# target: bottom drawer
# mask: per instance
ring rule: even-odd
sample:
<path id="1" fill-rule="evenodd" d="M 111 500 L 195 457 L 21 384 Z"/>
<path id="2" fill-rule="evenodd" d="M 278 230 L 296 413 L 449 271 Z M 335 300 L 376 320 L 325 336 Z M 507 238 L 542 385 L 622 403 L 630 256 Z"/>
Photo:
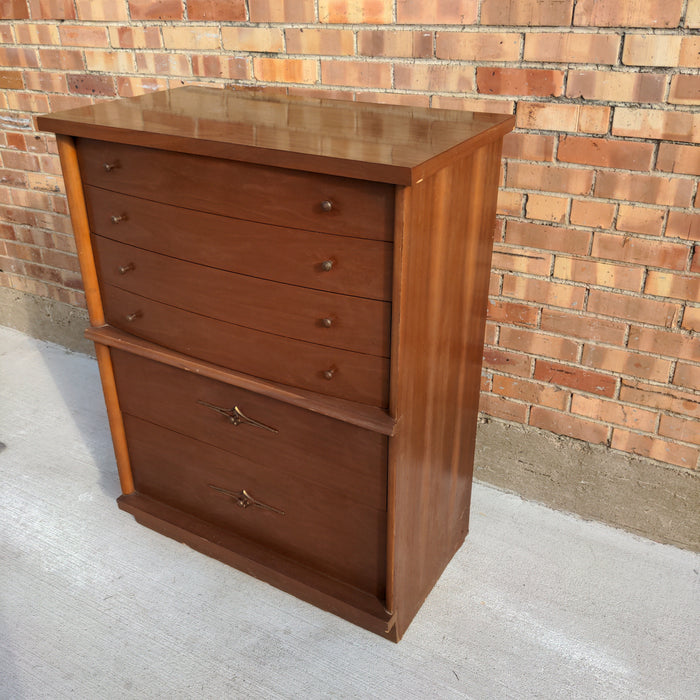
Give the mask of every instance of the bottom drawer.
<path id="1" fill-rule="evenodd" d="M 362 506 L 343 495 L 324 487 L 286 474 L 282 464 L 276 469 L 256 464 L 244 458 L 134 417 L 125 415 L 125 426 L 136 491 L 221 527 L 226 528 L 263 546 L 328 575 L 382 598 L 385 593 L 386 512 Z"/>

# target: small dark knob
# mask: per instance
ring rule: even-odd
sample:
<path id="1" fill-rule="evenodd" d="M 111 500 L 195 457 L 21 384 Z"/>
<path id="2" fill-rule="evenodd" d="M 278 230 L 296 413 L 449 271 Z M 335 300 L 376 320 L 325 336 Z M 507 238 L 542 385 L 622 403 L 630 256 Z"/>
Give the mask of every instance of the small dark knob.
<path id="1" fill-rule="evenodd" d="M 321 267 L 323 271 L 329 271 L 333 268 L 334 262 L 331 260 L 326 260 L 321 263 Z"/>
<path id="2" fill-rule="evenodd" d="M 134 312 L 130 314 L 129 314 L 125 317 L 127 322 L 132 322 L 139 318 L 143 315 L 141 311 L 139 310 L 138 310 Z"/>
<path id="3" fill-rule="evenodd" d="M 335 368 L 330 368 L 332 369 L 325 370 L 323 373 L 324 378 L 327 380 L 331 380 L 336 372 Z"/>
<path id="4" fill-rule="evenodd" d="M 325 212 L 329 212 L 333 209 L 333 205 L 332 201 L 329 200 L 325 200 L 321 202 L 321 209 Z"/>
<path id="5" fill-rule="evenodd" d="M 123 275 L 135 269 L 135 267 L 134 263 L 130 262 L 128 264 L 120 266 L 118 269 L 118 272 Z"/>
<path id="6" fill-rule="evenodd" d="M 113 215 L 110 217 L 112 224 L 117 224 L 121 222 L 126 220 L 126 215 Z"/>
<path id="7" fill-rule="evenodd" d="M 326 318 L 321 319 L 321 323 L 325 328 L 329 328 L 331 327 L 333 322 L 331 318 L 326 317 Z"/>

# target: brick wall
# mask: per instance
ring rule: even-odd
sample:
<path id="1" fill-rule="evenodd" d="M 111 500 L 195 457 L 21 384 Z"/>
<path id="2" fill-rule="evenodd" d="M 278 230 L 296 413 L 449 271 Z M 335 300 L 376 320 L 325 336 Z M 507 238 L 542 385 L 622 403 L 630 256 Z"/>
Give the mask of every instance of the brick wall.
<path id="1" fill-rule="evenodd" d="M 332 97 L 516 114 L 518 128 L 506 138 L 483 377 L 482 410 L 487 414 L 690 469 L 698 468 L 700 388 L 700 253 L 695 249 L 699 236 L 700 112 L 700 0 L 172 0 L 0 0 L 0 285 L 79 306 L 84 304 L 54 139 L 33 129 L 34 114 L 191 82 L 257 84 Z"/>

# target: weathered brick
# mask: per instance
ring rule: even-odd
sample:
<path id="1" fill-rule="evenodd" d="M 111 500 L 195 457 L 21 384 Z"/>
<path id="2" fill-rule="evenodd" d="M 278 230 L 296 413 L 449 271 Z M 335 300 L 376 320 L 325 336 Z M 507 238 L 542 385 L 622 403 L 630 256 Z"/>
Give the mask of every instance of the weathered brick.
<path id="1" fill-rule="evenodd" d="M 529 377 L 531 372 L 532 359 L 526 355 L 519 353 L 508 352 L 501 349 L 486 346 L 483 354 L 484 365 L 488 368 L 498 371 L 523 377 Z"/>
<path id="2" fill-rule="evenodd" d="M 481 394 L 479 401 L 479 411 L 500 419 L 512 421 L 520 423 L 525 423 L 527 418 L 527 405 L 509 400 L 504 397 L 491 394 Z"/>
<path id="3" fill-rule="evenodd" d="M 65 46 L 98 47 L 105 47 L 109 45 L 109 40 L 107 30 L 105 27 L 90 25 L 61 25 L 58 29 L 61 44 Z"/>
<path id="4" fill-rule="evenodd" d="M 82 20 L 99 21 L 128 21 L 127 0 L 110 0 L 107 2 L 97 2 L 94 0 L 75 0 L 77 14 L 77 18 Z"/>
<path id="5" fill-rule="evenodd" d="M 0 65 L 4 67 L 10 67 L 14 68 L 21 67 L 39 67 L 38 56 L 45 50 L 40 50 L 38 55 L 37 50 L 33 49 L 10 47 L 6 48 L 0 47 Z"/>
<path id="6" fill-rule="evenodd" d="M 589 293 L 587 308 L 588 312 L 620 319 L 625 319 L 659 326 L 672 327 L 677 319 L 681 309 L 678 304 L 645 298 L 635 295 L 626 295 L 592 288 Z"/>
<path id="7" fill-rule="evenodd" d="M 639 292 L 641 289 L 644 270 L 638 266 L 625 266 L 585 259 L 560 256 L 556 256 L 553 277 L 588 284 Z"/>
<path id="8" fill-rule="evenodd" d="M 12 71 L 2 70 L 0 73 L 0 89 L 6 90 L 13 89 L 24 89 L 24 84 L 22 73 L 19 71 Z"/>
<path id="9" fill-rule="evenodd" d="M 405 93 L 367 92 L 358 91 L 353 93 L 357 101 L 362 101 L 375 103 L 408 105 L 406 106 L 430 107 L 430 98 L 428 95 L 417 93 L 403 94 Z"/>
<path id="10" fill-rule="evenodd" d="M 662 231 L 665 213 L 664 209 L 649 207 L 645 207 L 640 205 L 620 204 L 617 218 L 616 227 L 619 230 L 636 233 L 660 236 Z"/>
<path id="11" fill-rule="evenodd" d="M 592 255 L 599 258 L 677 270 L 684 270 L 688 256 L 688 247 L 682 244 L 645 239 L 622 235 L 603 232 L 595 232 L 593 238 Z"/>
<path id="12" fill-rule="evenodd" d="M 242 80 L 251 78 L 251 68 L 249 59 L 242 57 L 236 57 L 207 54 L 201 55 L 191 54 L 192 66 L 192 71 L 194 75 L 205 77 L 222 78 L 229 80 Z"/>
<path id="13" fill-rule="evenodd" d="M 541 315 L 540 326 L 542 330 L 548 331 L 574 337 L 622 346 L 625 342 L 626 324 L 621 322 L 603 319 L 578 313 L 573 313 L 555 309 L 544 308 Z"/>
<path id="14" fill-rule="evenodd" d="M 661 171 L 694 175 L 700 175 L 700 146 L 682 145 L 667 143 L 660 143 L 659 148 L 656 165 L 656 169 Z"/>
<path id="15" fill-rule="evenodd" d="M 700 28 L 700 0 L 688 0 L 686 12 L 685 26 L 691 28 Z"/>
<path id="16" fill-rule="evenodd" d="M 566 435 L 573 438 L 596 444 L 606 444 L 608 440 L 609 427 L 605 425 L 577 417 L 567 413 L 551 410 L 537 406 L 532 406 L 529 424 L 536 427 L 561 435 Z"/>
<path id="17" fill-rule="evenodd" d="M 692 469 L 696 466 L 699 453 L 697 449 L 680 445 L 676 443 L 654 438 L 650 436 L 630 432 L 619 428 L 614 428 L 612 438 L 611 447 L 635 454 Z"/>
<path id="18" fill-rule="evenodd" d="M 0 0 L 0 17 L 7 19 L 28 19 L 29 17 L 28 6 L 26 0 Z"/>
<path id="19" fill-rule="evenodd" d="M 117 92 L 119 96 L 128 97 L 139 95 L 149 92 L 167 89 L 168 85 L 168 80 L 154 77 L 135 77 L 117 76 Z"/>
<path id="20" fill-rule="evenodd" d="M 700 240 L 700 216 L 696 213 L 689 213 L 673 210 L 669 212 L 665 235 L 668 237 L 674 237 L 689 240 Z"/>
<path id="21" fill-rule="evenodd" d="M 587 255 L 590 245 L 591 233 L 574 229 L 564 228 L 518 221 L 508 221 L 506 227 L 505 241 L 511 245 L 583 255 Z M 542 268 L 547 270 L 551 260 L 551 256 L 545 256 Z M 526 251 L 522 251 L 523 256 L 532 254 Z"/>
<path id="22" fill-rule="evenodd" d="M 559 336 L 549 335 L 532 330 L 503 326 L 500 332 L 499 345 L 505 348 L 531 354 L 540 355 L 559 360 L 572 362 L 577 358 L 579 350 L 578 342 Z"/>
<path id="23" fill-rule="evenodd" d="M 695 390 L 700 390 L 700 365 L 683 362 L 678 362 L 674 373 L 673 382 L 674 385 L 684 387 Z"/>
<path id="24" fill-rule="evenodd" d="M 522 215 L 524 195 L 522 193 L 499 189 L 498 193 L 497 210 L 498 215 L 518 216 Z"/>
<path id="25" fill-rule="evenodd" d="M 344 24 L 355 23 L 380 24 L 392 22 L 392 3 L 384 3 L 373 0 L 318 0 L 318 13 L 319 21 L 323 23 L 335 23 Z"/>
<path id="26" fill-rule="evenodd" d="M 538 380 L 598 395 L 610 397 L 614 395 L 617 382 L 616 377 L 570 365 L 564 365 L 537 358 L 535 366 L 534 378 Z"/>
<path id="27" fill-rule="evenodd" d="M 214 26 L 196 26 L 192 27 L 180 26 L 167 26 L 162 28 L 162 32 L 165 48 L 170 49 L 199 50 L 208 50 L 219 49 L 221 46 L 221 38 L 218 27 Z M 275 36 L 274 30 L 263 30 L 262 33 L 269 32 L 270 36 Z M 276 30 L 280 37 L 279 47 L 282 47 L 281 35 L 281 31 Z M 262 35 L 258 36 L 262 39 Z"/>
<path id="28" fill-rule="evenodd" d="M 518 277 L 506 274 L 504 275 L 502 295 L 511 298 L 561 307 L 582 310 L 586 291 L 581 287 L 571 285 L 561 284 L 530 278 Z"/>
<path id="29" fill-rule="evenodd" d="M 522 133 L 518 132 L 511 132 L 504 137 L 503 146 L 503 156 L 507 158 L 532 161 L 553 161 L 555 138 L 551 135 Z"/>
<path id="30" fill-rule="evenodd" d="M 352 31 L 336 29 L 305 29 L 285 28 L 287 54 L 351 55 L 354 51 L 354 36 Z M 224 46 L 226 47 L 227 28 L 222 28 L 224 39 Z"/>
<path id="31" fill-rule="evenodd" d="M 670 360 L 653 357 L 644 353 L 638 353 L 619 348 L 613 348 L 597 345 L 587 344 L 584 348 L 582 360 L 582 364 L 593 368 L 607 370 L 616 374 L 638 377 L 659 382 L 666 382 L 670 372 L 671 364 Z"/>
<path id="32" fill-rule="evenodd" d="M 570 220 L 572 224 L 587 227 L 608 229 L 612 224 L 615 214 L 615 205 L 605 202 L 597 201 L 590 199 L 581 199 L 573 198 L 570 213 Z"/>
<path id="33" fill-rule="evenodd" d="M 478 0 L 397 0 L 397 23 L 402 24 L 451 24 L 468 25 L 476 23 L 478 14 Z M 384 5 L 390 6 L 391 2 Z"/>
<path id="34" fill-rule="evenodd" d="M 599 420 L 612 424 L 619 425 L 646 432 L 650 432 L 654 430 L 658 413 L 629 406 L 622 405 L 614 401 L 600 399 L 582 395 L 574 394 L 572 399 L 571 408 L 572 413 Z"/>
<path id="35" fill-rule="evenodd" d="M 473 68 L 469 66 L 437 64 L 428 64 L 417 63 L 413 64 L 396 64 L 394 74 L 396 88 L 436 92 L 464 92 L 468 93 L 474 91 L 474 75 Z"/>
<path id="36" fill-rule="evenodd" d="M 516 126 L 525 129 L 532 129 L 590 133 L 607 133 L 611 107 L 573 104 L 565 104 L 526 102 L 522 101 L 518 103 L 516 114 Z"/>
<path id="37" fill-rule="evenodd" d="M 11 44 L 15 42 L 12 27 L 9 23 L 0 24 L 0 44 Z"/>
<path id="38" fill-rule="evenodd" d="M 589 194 L 591 189 L 594 171 L 590 170 L 542 164 L 536 164 L 513 162 L 508 165 L 506 183 L 507 187 L 521 188 L 529 190 L 535 189 L 540 191 L 557 192 L 568 194 Z"/>
<path id="39" fill-rule="evenodd" d="M 613 119 L 612 134 L 616 136 L 626 136 L 640 138 L 692 142 L 700 142 L 700 113 L 627 108 L 617 107 Z"/>
<path id="40" fill-rule="evenodd" d="M 680 104 L 695 105 L 700 104 L 700 75 L 680 74 L 673 76 L 671 86 L 668 102 L 675 104 Z"/>
<path id="41" fill-rule="evenodd" d="M 82 52 L 78 50 L 68 49 L 39 49 L 38 53 L 42 68 L 46 69 L 63 70 L 80 70 L 85 68 L 85 66 Z"/>
<path id="42" fill-rule="evenodd" d="M 8 109 L 23 112 L 43 112 L 48 111 L 49 107 L 47 96 L 30 92 L 13 91 L 9 91 L 6 96 Z"/>
<path id="43" fill-rule="evenodd" d="M 59 44 L 59 35 L 57 27 L 49 24 L 16 24 L 15 29 L 18 44 L 31 44 L 54 45 Z"/>
<path id="44" fill-rule="evenodd" d="M 612 140 L 608 138 L 595 138 L 564 135 L 560 141 L 556 157 L 561 161 L 589 165 L 632 170 L 650 170 L 654 149 L 653 144 L 627 141 Z"/>
<path id="45" fill-rule="evenodd" d="M 438 32 L 436 36 L 436 57 L 441 59 L 479 61 L 515 61 L 519 60 L 522 35 L 518 33 L 452 32 Z"/>
<path id="46" fill-rule="evenodd" d="M 661 415 L 659 426 L 659 434 L 662 436 L 671 438 L 671 439 L 694 444 L 700 444 L 700 430 L 697 421 L 685 419 L 675 416 Z"/>
<path id="47" fill-rule="evenodd" d="M 523 251 L 515 247 L 505 246 L 498 242 L 495 246 L 492 259 L 492 267 L 495 269 L 516 272 L 533 275 L 548 276 L 553 256 L 551 254 L 532 251 Z"/>
<path id="48" fill-rule="evenodd" d="M 567 97 L 577 98 L 581 97 L 587 100 L 622 102 L 635 102 L 650 103 L 663 101 L 666 87 L 667 76 L 663 74 L 585 70 L 579 71 L 569 71 L 566 93 Z"/>
<path id="49" fill-rule="evenodd" d="M 36 20 L 41 19 L 45 20 L 54 19 L 62 20 L 65 19 L 76 19 L 74 0 L 29 0 L 29 7 L 32 19 Z"/>
<path id="50" fill-rule="evenodd" d="M 112 46 L 116 48 L 148 48 L 153 49 L 162 47 L 162 41 L 160 31 L 158 27 L 150 26 L 136 26 L 132 27 L 120 26 L 109 26 L 110 39 Z"/>
<path id="51" fill-rule="evenodd" d="M 129 0 L 129 9 L 132 20 L 182 20 L 184 15 L 184 7 L 183 0 Z"/>
<path id="52" fill-rule="evenodd" d="M 221 32 L 224 50 L 247 52 L 282 52 L 284 48 L 284 37 L 281 29 L 262 27 L 236 26 L 232 27 L 222 27 Z M 167 47 L 167 39 L 164 35 Z"/>
<path id="53" fill-rule="evenodd" d="M 496 374 L 492 380 L 492 391 L 496 394 L 531 404 L 535 404 L 565 411 L 569 400 L 570 392 L 553 386 L 535 381 Z"/>
<path id="54" fill-rule="evenodd" d="M 679 65 L 682 37 L 677 35 L 634 34 L 627 34 L 625 37 L 622 58 L 622 62 L 627 65 L 642 66 L 675 67 Z"/>
<path id="55" fill-rule="evenodd" d="M 137 68 L 139 73 L 148 73 L 158 75 L 163 75 L 190 76 L 190 65 L 187 56 L 183 54 L 152 52 L 145 53 L 136 53 L 136 58 Z"/>
<path id="56" fill-rule="evenodd" d="M 692 417 L 700 418 L 700 401 L 695 394 L 682 391 L 667 385 L 655 385 L 642 382 L 622 379 L 620 393 L 620 400 L 650 408 L 654 408 Z"/>
<path id="57" fill-rule="evenodd" d="M 683 0 L 646 0 L 642 2 L 619 2 L 619 0 L 579 0 L 575 8 L 573 25 L 578 26 L 631 27 L 658 27 L 673 28 L 679 25 L 682 8 Z"/>
<path id="58" fill-rule="evenodd" d="M 534 327 L 537 323 L 539 313 L 537 307 L 533 306 L 500 300 L 489 299 L 487 310 L 487 318 L 491 321 L 509 324 Z"/>
<path id="59" fill-rule="evenodd" d="M 85 50 L 85 57 L 86 65 L 88 70 L 111 73 L 134 73 L 136 69 L 136 63 L 133 53 L 129 51 L 114 51 L 92 50 Z"/>
<path id="60" fill-rule="evenodd" d="M 684 311 L 682 324 L 682 328 L 689 331 L 700 332 L 700 307 L 693 307 L 687 306 Z"/>
<path id="61" fill-rule="evenodd" d="M 481 15 L 481 24 L 487 25 L 526 26 L 570 26 L 572 16 L 573 0 L 482 0 Z"/>
<path id="62" fill-rule="evenodd" d="M 650 270 L 645 284 L 644 293 L 655 296 L 661 296 L 692 301 L 696 301 L 700 300 L 700 277 L 692 275 L 679 275 L 664 271 Z"/>
<path id="63" fill-rule="evenodd" d="M 555 223 L 563 223 L 566 218 L 568 209 L 569 199 L 565 197 L 558 197 L 547 195 L 533 194 L 528 195 L 526 207 L 526 215 L 528 219 L 547 221 Z"/>
<path id="64" fill-rule="evenodd" d="M 526 68 L 510 68 L 479 66 L 476 70 L 476 78 L 478 91 L 482 94 L 515 95 L 544 96 L 558 96 L 562 95 L 564 71 Z"/>
<path id="65" fill-rule="evenodd" d="M 691 178 L 675 177 L 663 177 L 655 175 L 648 175 L 636 174 L 633 178 L 626 174 L 613 171 L 601 171 L 598 175 L 594 191 L 596 197 L 664 205 L 676 207 L 689 207 L 692 201 L 694 183 Z"/>
<path id="66" fill-rule="evenodd" d="M 635 350 L 661 355 L 672 358 L 679 358 L 696 361 L 700 356 L 700 338 L 690 334 L 632 325 L 630 329 L 628 347 Z"/>
<path id="67" fill-rule="evenodd" d="M 505 114 L 513 114 L 515 104 L 513 100 L 503 99 L 490 99 L 482 97 L 474 98 L 463 96 L 456 97 L 448 95 L 433 95 L 431 99 L 431 105 L 436 108 L 460 110 L 478 112 L 487 112 Z"/>
<path id="68" fill-rule="evenodd" d="M 279 23 L 290 22 L 309 23 L 314 22 L 315 17 L 314 0 L 298 0 L 283 2 L 276 0 L 248 0 L 250 18 L 251 22 L 272 22 Z M 229 0 L 223 0 L 223 4 L 227 4 Z M 192 5 L 190 0 L 188 7 Z"/>
<path id="69" fill-rule="evenodd" d="M 246 15 L 245 0 L 188 0 L 187 5 L 189 20 L 224 21 L 242 21 L 246 20 Z M 295 3 L 276 3 L 282 5 L 294 4 Z M 274 21 L 272 20 L 253 20 L 256 21 Z"/>
<path id="70" fill-rule="evenodd" d="M 621 38 L 620 34 L 577 33 L 565 32 L 557 33 L 549 32 L 543 33 L 534 32 L 525 34 L 524 60 L 536 62 L 575 63 L 616 64 Z"/>
<path id="71" fill-rule="evenodd" d="M 700 67 L 700 36 L 696 35 L 683 36 L 681 43 L 681 48 L 679 60 L 679 68 L 695 68 Z"/>
<path id="72" fill-rule="evenodd" d="M 265 58 L 253 58 L 253 64 L 254 72 L 256 79 L 268 82 L 286 82 L 311 84 L 317 81 L 317 61 L 309 59 L 287 59 Z"/>

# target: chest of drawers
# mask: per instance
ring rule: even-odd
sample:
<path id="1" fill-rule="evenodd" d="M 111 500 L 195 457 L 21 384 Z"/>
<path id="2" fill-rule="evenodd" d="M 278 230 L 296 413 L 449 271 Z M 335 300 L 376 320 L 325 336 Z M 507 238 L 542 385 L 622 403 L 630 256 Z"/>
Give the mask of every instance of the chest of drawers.
<path id="1" fill-rule="evenodd" d="M 95 343 L 123 494 L 117 502 L 141 523 L 397 642 L 467 533 L 482 350 L 502 138 L 513 126 L 513 117 L 286 97 L 193 86 L 39 117 L 38 127 L 56 133 L 91 322 L 87 334 Z"/>

